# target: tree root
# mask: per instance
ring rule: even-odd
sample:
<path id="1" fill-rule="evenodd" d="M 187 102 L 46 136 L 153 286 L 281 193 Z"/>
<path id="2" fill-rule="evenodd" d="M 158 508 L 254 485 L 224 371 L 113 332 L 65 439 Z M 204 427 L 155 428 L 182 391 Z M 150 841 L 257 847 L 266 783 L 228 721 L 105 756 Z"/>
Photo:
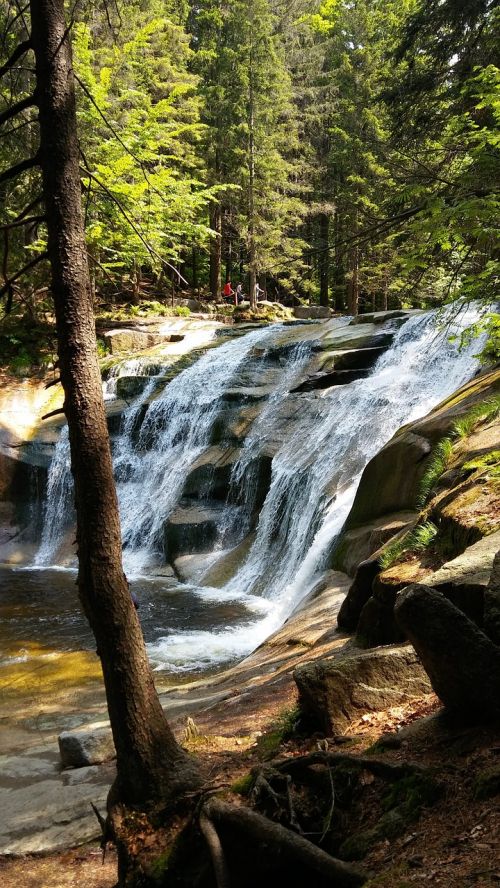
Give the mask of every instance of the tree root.
<path id="1" fill-rule="evenodd" d="M 215 876 L 217 885 L 217 888 L 230 888 L 230 882 L 224 854 L 218 833 L 212 821 L 208 816 L 205 810 L 202 809 L 199 819 L 199 825 L 208 847 L 212 861 Z"/>
<path id="2" fill-rule="evenodd" d="M 252 867 L 253 872 L 248 872 L 245 878 L 238 878 L 237 885 L 258 884 L 258 873 L 270 873 L 266 883 L 259 880 L 260 884 L 272 884 L 278 873 L 283 884 L 292 885 L 306 884 L 307 880 L 312 881 L 316 888 L 355 888 L 364 884 L 368 877 L 357 868 L 334 858 L 304 838 L 250 809 L 229 804 L 217 798 L 211 798 L 203 807 L 204 814 L 215 824 L 225 846 L 231 849 L 233 861 L 237 850 L 244 846 L 248 858 L 238 865 L 241 874 L 241 866 Z"/>

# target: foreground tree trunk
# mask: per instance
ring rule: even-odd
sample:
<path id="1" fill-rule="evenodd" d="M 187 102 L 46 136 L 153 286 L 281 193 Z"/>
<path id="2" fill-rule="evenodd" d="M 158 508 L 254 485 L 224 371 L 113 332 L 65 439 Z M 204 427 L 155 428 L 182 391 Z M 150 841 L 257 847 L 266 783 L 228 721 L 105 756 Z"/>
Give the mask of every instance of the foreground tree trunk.
<path id="1" fill-rule="evenodd" d="M 39 108 L 41 162 L 48 231 L 48 244 L 57 327 L 60 374 L 65 396 L 64 407 L 68 422 L 75 489 L 79 570 L 78 583 L 81 602 L 96 638 L 102 665 L 110 718 L 117 753 L 118 799 L 130 805 L 172 800 L 176 793 L 197 783 L 197 774 L 193 763 L 176 742 L 166 720 L 154 686 L 139 622 L 122 568 L 120 525 L 96 347 L 91 291 L 83 229 L 74 89 L 69 32 L 65 24 L 63 0 L 31 0 L 32 41 L 36 59 L 37 101 Z"/>

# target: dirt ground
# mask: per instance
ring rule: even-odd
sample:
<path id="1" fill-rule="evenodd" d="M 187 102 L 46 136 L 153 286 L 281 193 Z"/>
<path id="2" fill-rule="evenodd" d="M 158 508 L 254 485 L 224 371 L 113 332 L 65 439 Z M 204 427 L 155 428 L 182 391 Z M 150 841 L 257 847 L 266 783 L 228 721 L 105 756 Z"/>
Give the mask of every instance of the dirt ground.
<path id="1" fill-rule="evenodd" d="M 261 698 L 256 710 L 256 700 L 246 700 L 233 707 L 218 707 L 191 723 L 188 747 L 207 762 L 211 775 L 224 784 L 230 784 L 260 762 L 273 756 L 294 756 L 321 748 L 348 750 L 351 755 L 364 754 L 378 739 L 384 738 L 384 751 L 377 750 L 376 755 L 392 762 L 408 761 L 426 766 L 443 785 L 442 797 L 431 807 L 423 809 L 418 820 L 402 835 L 390 841 L 386 839 L 377 843 L 360 865 L 374 876 L 367 885 L 371 888 L 412 888 L 416 886 L 436 885 L 442 888 L 496 888 L 500 883 L 500 793 L 483 800 L 476 800 L 475 789 L 479 775 L 500 769 L 500 727 L 474 728 L 450 724 L 437 717 L 440 707 L 436 697 L 429 695 L 381 713 L 364 715 L 351 725 L 347 737 L 325 738 L 319 735 L 282 741 L 276 728 L 277 694 L 276 686 L 272 696 Z M 112 888 L 116 880 L 116 859 L 113 850 L 108 852 L 103 865 L 101 852 L 97 844 L 55 855 L 0 860 L 0 883 L 3 888 Z M 295 703 L 295 690 L 290 680 L 282 682 L 279 693 L 280 725 Z M 242 708 L 248 709 L 248 720 Z"/>

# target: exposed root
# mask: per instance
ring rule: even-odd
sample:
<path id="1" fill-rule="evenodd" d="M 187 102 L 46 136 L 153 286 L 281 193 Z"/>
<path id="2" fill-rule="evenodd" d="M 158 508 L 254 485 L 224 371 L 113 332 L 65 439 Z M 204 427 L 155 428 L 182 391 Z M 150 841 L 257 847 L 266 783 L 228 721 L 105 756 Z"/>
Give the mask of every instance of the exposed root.
<path id="1" fill-rule="evenodd" d="M 202 809 L 199 819 L 200 829 L 205 839 L 210 853 L 217 885 L 217 888 L 230 888 L 230 881 L 223 849 L 220 840 L 219 836 L 211 819 L 207 816 L 206 811 Z"/>

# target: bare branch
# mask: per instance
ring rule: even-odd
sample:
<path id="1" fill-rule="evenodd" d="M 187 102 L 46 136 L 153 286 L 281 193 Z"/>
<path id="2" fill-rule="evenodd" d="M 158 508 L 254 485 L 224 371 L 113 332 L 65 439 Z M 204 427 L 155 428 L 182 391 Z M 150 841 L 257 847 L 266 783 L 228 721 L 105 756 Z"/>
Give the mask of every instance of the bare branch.
<path id="1" fill-rule="evenodd" d="M 0 298 L 2 298 L 9 290 L 12 286 L 12 284 L 25 274 L 33 269 L 39 263 L 47 258 L 48 253 L 44 252 L 37 255 L 7 280 L 5 282 L 0 289 Z"/>
<path id="2" fill-rule="evenodd" d="M 4 76 L 15 64 L 27 52 L 31 49 L 31 40 L 27 40 L 20 43 L 14 51 L 10 57 L 4 65 L 0 67 L 0 78 Z"/>
<path id="3" fill-rule="evenodd" d="M 45 420 L 56 416 L 64 414 L 64 408 L 58 408 L 46 414 L 42 415 L 41 420 Z"/>
<path id="4" fill-rule="evenodd" d="M 33 224 L 37 224 L 45 221 L 46 218 L 44 214 L 36 216 L 27 216 L 2 225 L 0 225 L 0 231 L 4 230 L 8 230 L 25 225 Z"/>
<path id="5" fill-rule="evenodd" d="M 36 99 L 34 95 L 31 95 L 11 106 L 0 114 L 0 127 L 6 122 L 26 109 L 36 105 Z"/>
<path id="6" fill-rule="evenodd" d="M 45 389 L 49 389 L 61 383 L 61 377 L 56 377 L 45 385 Z"/>
<path id="7" fill-rule="evenodd" d="M 11 180 L 25 171 L 31 169 L 39 164 L 39 157 L 37 153 L 36 157 L 29 158 L 10 168 L 0 174 L 0 185 L 7 181 Z"/>

